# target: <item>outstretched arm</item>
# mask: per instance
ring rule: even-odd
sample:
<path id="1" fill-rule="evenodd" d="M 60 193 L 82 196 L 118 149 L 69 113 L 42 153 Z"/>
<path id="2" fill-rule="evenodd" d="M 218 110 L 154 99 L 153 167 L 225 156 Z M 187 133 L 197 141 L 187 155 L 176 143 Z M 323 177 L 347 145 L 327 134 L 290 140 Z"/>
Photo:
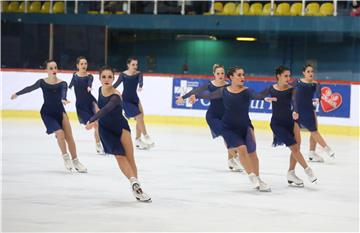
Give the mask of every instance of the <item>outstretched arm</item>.
<path id="1" fill-rule="evenodd" d="M 75 80 L 74 76 L 74 74 L 69 85 L 69 89 L 70 89 L 74 86 L 75 82 L 74 78 Z"/>
<path id="2" fill-rule="evenodd" d="M 123 79 L 122 73 L 121 72 L 117 80 L 113 85 L 114 88 L 116 88 L 122 83 Z"/>
<path id="3" fill-rule="evenodd" d="M 139 73 L 138 78 L 139 88 L 142 88 L 143 86 L 143 73 Z"/>
<path id="4" fill-rule="evenodd" d="M 121 99 L 119 95 L 115 94 L 116 95 L 112 95 L 108 103 L 102 108 L 92 117 L 90 119 L 88 123 L 92 123 L 97 120 L 101 118 L 114 109 L 117 105 L 121 104 Z"/>
<path id="5" fill-rule="evenodd" d="M 41 79 L 40 79 L 36 81 L 33 85 L 26 87 L 23 89 L 17 92 L 11 96 L 11 99 L 15 99 L 17 96 L 25 94 L 33 91 L 39 88 L 41 83 Z"/>
<path id="6" fill-rule="evenodd" d="M 222 98 L 224 87 L 220 88 L 213 92 L 209 93 L 204 93 L 202 92 L 195 94 L 195 96 L 198 100 L 198 98 L 205 99 L 217 99 Z"/>
<path id="7" fill-rule="evenodd" d="M 192 90 L 186 94 L 181 97 L 184 99 L 188 98 L 192 95 L 196 95 L 195 94 L 201 93 L 208 89 L 208 85 L 207 83 L 199 87 Z"/>
<path id="8" fill-rule="evenodd" d="M 261 100 L 270 95 L 271 86 L 270 86 L 268 87 L 267 87 L 263 90 L 261 92 L 257 93 L 252 89 L 249 89 L 250 97 L 252 99 L 254 99 Z"/>

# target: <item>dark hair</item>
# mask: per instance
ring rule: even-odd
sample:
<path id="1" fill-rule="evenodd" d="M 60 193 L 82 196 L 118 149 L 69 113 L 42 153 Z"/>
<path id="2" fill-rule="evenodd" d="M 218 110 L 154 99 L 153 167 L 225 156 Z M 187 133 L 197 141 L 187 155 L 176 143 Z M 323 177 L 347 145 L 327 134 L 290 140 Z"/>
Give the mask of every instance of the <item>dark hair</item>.
<path id="1" fill-rule="evenodd" d="M 127 60 L 127 64 L 128 64 L 132 63 L 130 62 L 134 60 L 138 61 L 139 60 L 135 57 L 129 57 Z"/>
<path id="2" fill-rule="evenodd" d="M 79 64 L 81 59 L 83 59 L 87 60 L 85 56 L 80 56 L 76 58 L 76 64 Z"/>
<path id="3" fill-rule="evenodd" d="M 219 68 L 223 68 L 224 70 L 224 66 L 220 64 L 214 64 L 213 67 L 213 73 L 215 73 L 215 70 Z"/>
<path id="4" fill-rule="evenodd" d="M 237 67 L 232 67 L 228 70 L 227 75 L 227 77 L 230 78 L 230 76 L 234 76 L 232 75 L 238 70 L 243 68 Z"/>
<path id="5" fill-rule="evenodd" d="M 52 59 L 47 59 L 49 60 L 45 60 L 43 64 L 44 69 L 47 69 L 47 65 L 52 62 L 55 62 L 56 64 L 56 61 Z"/>
<path id="6" fill-rule="evenodd" d="M 310 64 L 306 64 L 303 68 L 302 71 L 305 72 L 305 70 L 309 67 L 313 68 L 314 67 Z"/>
<path id="7" fill-rule="evenodd" d="M 280 66 L 276 68 L 275 72 L 276 76 L 279 75 L 280 75 L 286 71 L 289 71 L 290 69 L 284 66 Z"/>
<path id="8" fill-rule="evenodd" d="M 101 73 L 106 70 L 110 70 L 113 74 L 114 76 L 114 72 L 112 67 L 107 65 L 103 66 L 99 69 L 99 79 L 101 77 Z"/>

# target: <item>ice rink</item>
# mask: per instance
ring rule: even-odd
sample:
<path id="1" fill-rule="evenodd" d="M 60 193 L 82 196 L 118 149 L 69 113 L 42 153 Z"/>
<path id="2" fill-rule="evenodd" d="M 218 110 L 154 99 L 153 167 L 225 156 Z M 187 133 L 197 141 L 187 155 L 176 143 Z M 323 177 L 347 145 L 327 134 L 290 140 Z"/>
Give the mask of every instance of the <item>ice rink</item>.
<path id="1" fill-rule="evenodd" d="M 3 123 L 2 191 L 2 231 L 31 231 L 35 232 L 52 231 L 359 231 L 359 147 L 358 138 L 341 136 L 325 135 L 326 139 L 336 153 L 336 159 L 332 160 L 324 155 L 326 162 L 322 164 L 312 163 L 311 165 L 318 178 L 318 184 L 310 184 L 300 166 L 297 167 L 297 175 L 305 181 L 305 188 L 295 188 L 287 186 L 286 175 L 290 153 L 286 147 L 271 148 L 272 136 L 270 131 L 255 130 L 262 177 L 272 188 L 272 193 L 260 193 L 252 188 L 248 179 L 244 174 L 231 172 L 227 168 L 227 156 L 222 139 L 211 140 L 209 128 L 154 125 L 148 125 L 148 131 L 156 143 L 156 147 L 148 151 L 135 151 L 138 167 L 139 179 L 143 188 L 153 199 L 153 203 L 138 203 L 131 193 L 129 181 L 122 175 L 113 156 L 102 156 L 95 154 L 92 132 L 87 131 L 75 121 L 71 122 L 80 160 L 88 169 L 88 174 L 70 173 L 65 171 L 62 160 L 54 135 L 47 136 L 41 120 L 12 120 L 4 119 Z M 308 134 L 304 133 L 302 151 L 307 153 L 308 141 Z"/>

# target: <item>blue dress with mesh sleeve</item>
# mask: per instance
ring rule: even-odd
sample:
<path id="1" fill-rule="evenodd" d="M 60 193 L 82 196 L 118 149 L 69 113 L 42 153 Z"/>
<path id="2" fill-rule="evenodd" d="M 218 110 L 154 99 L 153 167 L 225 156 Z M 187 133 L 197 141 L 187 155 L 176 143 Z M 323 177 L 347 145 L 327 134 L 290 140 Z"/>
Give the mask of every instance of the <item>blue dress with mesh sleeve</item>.
<path id="1" fill-rule="evenodd" d="M 112 154 L 118 156 L 125 156 L 125 151 L 124 147 L 121 142 L 121 137 L 124 129 L 130 132 L 130 128 L 126 119 L 123 115 L 122 110 L 122 102 L 121 97 L 117 94 L 113 94 L 109 96 L 103 96 L 100 86 L 99 91 L 98 103 L 100 110 L 92 118 L 91 116 L 90 123 L 98 120 L 99 126 L 99 133 L 102 144 L 104 148 L 104 152 L 108 154 Z"/>
<path id="2" fill-rule="evenodd" d="M 208 109 L 206 113 L 206 120 L 209 127 L 211 131 L 212 137 L 215 138 L 221 135 L 222 126 L 222 122 L 221 120 L 225 111 L 224 103 L 223 102 L 222 98 L 217 98 L 219 99 L 210 99 L 210 104 Z M 191 95 L 201 93 L 205 91 L 207 91 L 210 93 L 214 92 L 220 88 L 230 85 L 228 84 L 218 87 L 214 85 L 210 80 L 209 82 L 191 91 L 183 96 L 181 97 L 184 99 L 189 98 Z"/>
<path id="3" fill-rule="evenodd" d="M 41 108 L 40 112 L 42 120 L 46 128 L 46 133 L 51 134 L 56 131 L 63 128 L 62 124 L 63 118 L 63 113 L 67 114 L 63 105 L 62 100 L 66 100 L 67 90 L 67 84 L 64 80 L 56 84 L 52 84 L 46 83 L 44 79 L 40 79 L 32 85 L 27 87 L 16 93 L 17 96 L 22 95 L 30 92 L 40 88 L 42 89 L 44 102 Z"/>
<path id="4" fill-rule="evenodd" d="M 315 108 L 313 104 L 313 97 L 320 98 L 320 85 L 317 83 L 308 83 L 302 82 L 299 78 L 295 83 L 294 109 L 299 115 L 298 123 L 301 128 L 307 128 L 310 132 L 317 131 L 317 121 L 316 117 Z"/>
<path id="5" fill-rule="evenodd" d="M 134 75 L 128 75 L 122 72 L 116 82 L 112 85 L 116 88 L 123 82 L 123 91 L 122 95 L 123 101 L 123 106 L 126 118 L 130 118 L 135 117 L 141 113 L 139 105 L 140 100 L 137 94 L 137 91 L 138 85 L 141 89 L 143 86 L 143 74 L 140 72 Z"/>
<path id="6" fill-rule="evenodd" d="M 74 73 L 71 81 L 69 86 L 70 90 L 73 86 L 74 88 L 76 99 L 76 108 L 78 119 L 81 124 L 86 124 L 89 120 L 96 112 L 97 101 L 96 100 L 94 96 L 88 91 L 88 87 L 92 88 L 93 78 L 93 77 L 90 73 L 89 75 L 84 77 L 80 77 L 75 73 Z"/>

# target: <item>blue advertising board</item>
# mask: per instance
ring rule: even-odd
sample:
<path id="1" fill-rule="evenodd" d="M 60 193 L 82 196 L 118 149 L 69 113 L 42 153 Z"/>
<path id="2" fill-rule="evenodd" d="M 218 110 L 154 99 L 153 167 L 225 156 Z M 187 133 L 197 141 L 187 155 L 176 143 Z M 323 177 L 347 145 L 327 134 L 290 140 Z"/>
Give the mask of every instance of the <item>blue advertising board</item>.
<path id="1" fill-rule="evenodd" d="M 316 112 L 318 116 L 335 117 L 350 118 L 350 101 L 351 85 L 337 84 L 321 84 L 321 97 L 317 106 L 316 104 Z M 176 97 L 181 96 L 198 87 L 209 82 L 209 79 L 180 78 L 173 78 L 173 87 L 172 108 L 183 109 L 191 109 L 206 110 L 209 105 L 209 100 L 200 100 L 191 105 L 187 100 L 184 104 L 176 105 Z M 265 113 L 271 113 L 271 104 L 266 102 L 263 100 L 252 100 L 250 104 L 250 112 Z M 244 82 L 246 86 L 253 89 L 257 92 L 259 92 L 275 82 L 267 81 L 251 81 L 253 80 Z"/>

